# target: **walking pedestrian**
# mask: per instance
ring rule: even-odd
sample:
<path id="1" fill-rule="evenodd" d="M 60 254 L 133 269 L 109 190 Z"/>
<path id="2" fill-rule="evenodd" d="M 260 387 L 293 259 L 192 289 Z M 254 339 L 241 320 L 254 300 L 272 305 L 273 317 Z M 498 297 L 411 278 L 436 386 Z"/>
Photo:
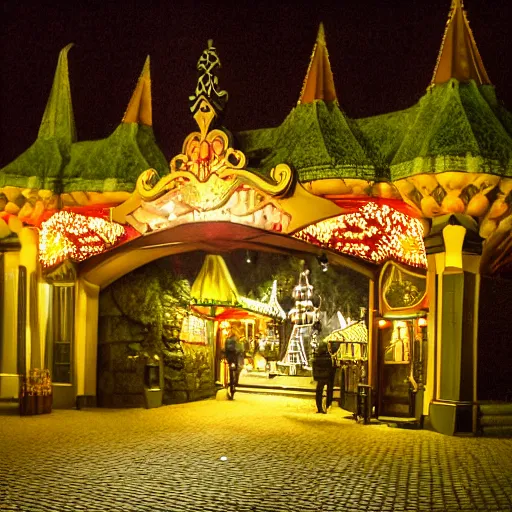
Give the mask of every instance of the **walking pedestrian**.
<path id="1" fill-rule="evenodd" d="M 329 353 L 327 345 L 323 342 L 318 345 L 317 351 L 312 361 L 313 379 L 317 382 L 316 389 L 316 399 L 317 413 L 326 414 L 327 410 L 324 407 L 322 401 L 324 388 L 327 387 L 327 408 L 331 405 L 333 394 L 334 377 L 335 367 L 333 364 L 332 358 Z"/>

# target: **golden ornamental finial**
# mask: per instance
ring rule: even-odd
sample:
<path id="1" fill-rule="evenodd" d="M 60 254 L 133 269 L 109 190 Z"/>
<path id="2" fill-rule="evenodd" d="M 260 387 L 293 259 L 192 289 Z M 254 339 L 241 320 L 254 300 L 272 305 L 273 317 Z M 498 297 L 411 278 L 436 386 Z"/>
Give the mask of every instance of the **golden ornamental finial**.
<path id="1" fill-rule="evenodd" d="M 220 116 L 223 111 L 228 98 L 228 92 L 223 90 L 218 91 L 218 78 L 216 74 L 221 64 L 212 40 L 208 40 L 208 46 L 201 55 L 197 63 L 197 69 L 199 74 L 197 84 L 194 94 L 189 97 L 190 109 L 200 129 L 203 140 L 204 139 L 212 121 L 216 116 Z"/>

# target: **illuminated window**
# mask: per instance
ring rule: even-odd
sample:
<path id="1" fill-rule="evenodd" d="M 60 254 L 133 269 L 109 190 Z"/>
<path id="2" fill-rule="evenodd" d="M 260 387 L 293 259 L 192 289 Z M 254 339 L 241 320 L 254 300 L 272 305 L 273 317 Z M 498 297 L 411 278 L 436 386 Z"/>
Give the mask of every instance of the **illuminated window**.
<path id="1" fill-rule="evenodd" d="M 206 324 L 205 320 L 193 315 L 187 315 L 183 320 L 182 328 L 180 335 L 180 340 L 185 342 L 199 344 L 207 344 L 207 337 Z"/>
<path id="2" fill-rule="evenodd" d="M 410 363 L 410 358 L 411 341 L 410 336 L 410 325 L 408 321 L 393 321 L 393 328 L 390 341 L 385 350 L 385 364 L 396 363 Z"/>

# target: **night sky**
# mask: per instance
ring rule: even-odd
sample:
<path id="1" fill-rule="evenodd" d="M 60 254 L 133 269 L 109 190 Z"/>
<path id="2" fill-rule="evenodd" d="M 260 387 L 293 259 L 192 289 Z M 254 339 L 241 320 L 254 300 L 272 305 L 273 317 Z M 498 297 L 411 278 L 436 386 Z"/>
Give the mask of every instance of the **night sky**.
<path id="1" fill-rule="evenodd" d="M 320 21 L 324 22 L 328 48 L 340 105 L 350 117 L 364 117 L 406 108 L 417 102 L 430 82 L 448 15 L 450 0 L 339 0 L 335 2 L 274 1 L 233 2 L 163 1 L 48 2 L 3 0 L 0 38 L 1 65 L 0 102 L 0 166 L 4 166 L 27 148 L 35 139 L 51 86 L 59 51 L 71 41 L 76 44 L 69 54 L 70 77 L 78 140 L 87 140 L 107 137 L 120 122 L 147 55 L 151 56 L 154 129 L 158 143 L 168 158 L 181 151 L 182 140 L 196 127 L 188 111 L 188 96 L 193 93 L 196 82 L 196 63 L 209 38 L 213 39 L 222 63 L 220 85 L 230 96 L 224 124 L 232 131 L 279 125 L 298 99 Z M 465 4 L 476 41 L 488 73 L 500 99 L 512 111 L 512 42 L 512 0 L 466 0 Z"/>

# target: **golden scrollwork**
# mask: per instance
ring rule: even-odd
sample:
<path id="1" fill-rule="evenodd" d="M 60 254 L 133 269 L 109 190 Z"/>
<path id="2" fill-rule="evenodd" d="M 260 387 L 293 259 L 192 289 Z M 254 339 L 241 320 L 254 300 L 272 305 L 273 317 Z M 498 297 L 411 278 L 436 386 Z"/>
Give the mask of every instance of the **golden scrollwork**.
<path id="1" fill-rule="evenodd" d="M 121 218 L 132 217 L 142 224 L 148 224 L 152 229 L 191 215 L 202 218 L 218 214 L 222 218 L 243 218 L 244 222 L 257 221 L 263 226 L 279 226 L 283 229 L 283 222 L 288 226 L 288 220 L 281 222 L 275 219 L 282 216 L 275 200 L 287 197 L 293 182 L 293 171 L 285 164 L 277 165 L 266 178 L 245 169 L 247 159 L 243 152 L 232 147 L 227 133 L 212 126 L 214 122 L 221 113 L 227 100 L 227 93 L 219 89 L 216 73 L 221 64 L 210 40 L 197 65 L 199 76 L 195 93 L 190 97 L 191 111 L 199 129 L 189 134 L 184 141 L 181 152 L 170 161 L 170 173 L 160 179 L 155 169 L 148 169 L 139 176 L 134 194 L 126 206 L 116 208 L 111 215 Z"/>
<path id="2" fill-rule="evenodd" d="M 161 196 L 174 188 L 185 180 L 189 180 L 189 173 L 185 172 L 179 172 L 168 175 L 158 181 L 158 172 L 151 168 L 143 172 L 139 177 L 136 184 L 136 191 L 140 197 L 145 201 L 151 201 Z"/>
<path id="3" fill-rule="evenodd" d="M 224 178 L 229 176 L 239 178 L 240 181 L 259 189 L 269 195 L 274 196 L 280 196 L 285 194 L 289 189 L 293 181 L 293 174 L 289 166 L 285 164 L 279 164 L 271 171 L 270 176 L 273 181 L 266 180 L 252 172 L 242 169 L 224 169 L 219 172 L 219 177 Z"/>
<path id="4" fill-rule="evenodd" d="M 243 153 L 230 147 L 228 137 L 226 133 L 218 129 L 214 129 L 206 134 L 206 136 L 198 132 L 191 133 L 185 140 L 183 147 L 183 153 L 178 155 L 172 159 L 170 165 L 171 173 L 187 170 L 195 174 L 200 182 L 205 182 L 213 172 L 217 174 L 226 169 L 241 169 L 245 166 L 246 158 Z"/>

